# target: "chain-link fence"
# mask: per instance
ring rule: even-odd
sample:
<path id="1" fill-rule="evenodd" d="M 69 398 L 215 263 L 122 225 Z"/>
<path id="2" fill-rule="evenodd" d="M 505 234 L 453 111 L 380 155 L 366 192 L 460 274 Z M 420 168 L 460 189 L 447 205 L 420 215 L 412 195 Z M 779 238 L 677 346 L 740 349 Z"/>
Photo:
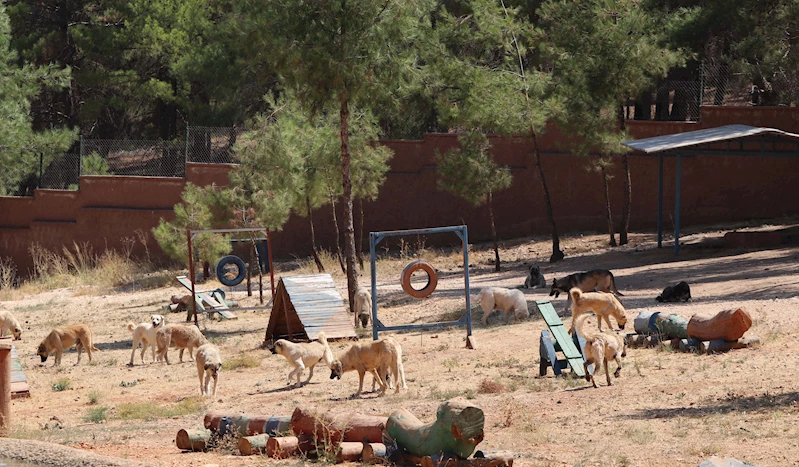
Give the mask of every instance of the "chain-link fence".
<path id="1" fill-rule="evenodd" d="M 82 139 L 80 144 L 81 150 L 81 175 L 111 175 L 136 176 L 185 177 L 185 144 L 180 141 L 148 140 L 120 140 Z"/>
<path id="2" fill-rule="evenodd" d="M 242 133 L 241 129 L 235 126 L 229 127 L 196 127 L 187 127 L 186 142 L 186 161 L 190 162 L 209 163 L 230 163 L 234 162 L 234 146 L 238 138 Z"/>
<path id="3" fill-rule="evenodd" d="M 55 189 L 62 189 L 77 190 L 79 182 L 81 156 L 77 153 L 67 153 L 58 157 L 46 166 L 42 165 L 42 170 L 40 170 L 39 184 L 38 188 Z"/>
<path id="4" fill-rule="evenodd" d="M 663 80 L 655 90 L 647 92 L 635 99 L 629 99 L 624 108 L 625 118 L 633 120 L 688 121 L 699 121 L 699 109 L 700 105 L 731 106 L 777 105 L 790 105 L 795 96 L 794 88 L 788 79 L 773 79 L 766 81 L 759 77 L 752 71 L 747 71 L 744 65 L 735 66 L 720 60 L 704 62 L 694 74 L 696 79 L 676 80 Z"/>

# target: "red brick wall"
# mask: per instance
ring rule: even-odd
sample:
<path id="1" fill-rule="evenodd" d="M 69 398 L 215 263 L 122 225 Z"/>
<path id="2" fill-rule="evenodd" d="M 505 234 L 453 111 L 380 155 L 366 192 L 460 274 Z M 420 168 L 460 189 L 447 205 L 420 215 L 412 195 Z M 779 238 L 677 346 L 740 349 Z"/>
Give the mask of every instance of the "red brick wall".
<path id="1" fill-rule="evenodd" d="M 186 181 L 198 184 L 226 184 L 231 164 L 188 164 L 187 180 L 170 178 L 94 176 L 81 177 L 80 191 L 37 190 L 32 198 L 0 197 L 0 257 L 11 257 L 23 274 L 32 266 L 28 249 L 34 242 L 55 251 L 76 243 L 89 243 L 97 251 L 120 247 L 139 230 L 148 233 L 152 255 L 160 253 L 149 232 L 161 218 L 172 219 L 172 206 L 178 202 Z M 726 221 L 799 215 L 796 200 L 799 195 L 799 184 L 793 182 L 799 170 L 799 158 L 772 157 L 764 158 L 732 156 L 728 157 L 695 157 L 683 159 L 682 224 L 686 226 Z M 470 241 L 484 241 L 491 238 L 486 207 L 475 207 L 436 188 L 435 150 L 443 152 L 457 144 L 455 135 L 429 134 L 421 141 L 383 141 L 396 152 L 377 201 L 365 203 L 365 232 L 468 224 Z M 542 162 L 553 203 L 553 209 L 560 232 L 604 231 L 603 189 L 600 176 L 586 170 L 586 160 L 560 150 L 567 137 L 552 129 L 541 136 Z M 529 140 L 522 138 L 492 138 L 493 151 L 498 163 L 510 166 L 515 180 L 510 188 L 495 195 L 495 216 L 499 235 L 504 238 L 549 233 L 545 206 Z M 639 138 L 735 123 L 772 127 L 799 133 L 799 108 L 702 107 L 702 123 L 648 122 L 628 122 L 629 134 Z M 631 228 L 635 230 L 655 228 L 657 210 L 657 158 L 632 156 L 630 162 L 633 188 Z M 273 234 L 275 256 L 306 255 L 309 250 L 308 220 L 293 215 L 282 231 Z M 668 158 L 664 165 L 665 228 L 670 230 L 674 204 L 675 162 Z M 333 248 L 333 230 L 329 206 L 314 213 L 317 238 L 324 248 Z M 611 197 L 615 222 L 620 220 L 623 189 L 621 168 L 618 163 L 612 168 Z M 428 244 L 448 241 L 446 236 L 428 237 Z M 143 254 L 143 247 L 138 243 L 133 253 Z"/>

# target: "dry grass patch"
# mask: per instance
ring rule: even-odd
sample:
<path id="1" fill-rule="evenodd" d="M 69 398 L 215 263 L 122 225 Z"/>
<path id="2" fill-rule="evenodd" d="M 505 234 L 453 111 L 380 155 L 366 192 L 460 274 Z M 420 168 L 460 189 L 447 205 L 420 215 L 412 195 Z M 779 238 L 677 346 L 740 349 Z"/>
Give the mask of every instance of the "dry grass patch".
<path id="1" fill-rule="evenodd" d="M 116 409 L 116 418 L 124 420 L 152 420 L 162 418 L 195 414 L 205 410 L 205 403 L 201 397 L 196 396 L 183 399 L 176 404 L 162 405 L 150 401 L 139 403 L 124 403 L 119 405 Z"/>
<path id="2" fill-rule="evenodd" d="M 497 381 L 486 380 L 481 381 L 479 385 L 477 390 L 478 394 L 493 394 L 505 392 L 507 390 L 505 386 Z"/>
<path id="3" fill-rule="evenodd" d="M 224 361 L 224 368 L 228 370 L 232 370 L 244 368 L 244 369 L 251 368 L 255 368 L 260 366 L 262 360 L 245 353 L 241 353 L 237 355 Z"/>

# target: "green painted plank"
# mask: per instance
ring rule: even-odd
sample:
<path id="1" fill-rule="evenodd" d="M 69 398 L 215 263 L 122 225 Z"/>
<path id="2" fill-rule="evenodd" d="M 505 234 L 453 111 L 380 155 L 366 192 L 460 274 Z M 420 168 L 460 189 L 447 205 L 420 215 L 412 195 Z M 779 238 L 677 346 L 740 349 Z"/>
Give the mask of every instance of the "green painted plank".
<path id="1" fill-rule="evenodd" d="M 582 359 L 582 356 L 577 348 L 575 347 L 571 338 L 564 326 L 558 326 L 551 329 L 553 336 L 559 344 L 565 356 L 570 359 L 575 358 Z"/>
<path id="2" fill-rule="evenodd" d="M 584 367 L 584 362 L 582 358 L 576 359 L 568 359 L 568 363 L 570 368 L 575 375 L 581 378 L 585 376 Z"/>
<path id="3" fill-rule="evenodd" d="M 554 326 L 564 326 L 560 318 L 549 300 L 541 300 L 536 302 L 536 303 L 541 314 L 547 324 L 550 328 Z"/>

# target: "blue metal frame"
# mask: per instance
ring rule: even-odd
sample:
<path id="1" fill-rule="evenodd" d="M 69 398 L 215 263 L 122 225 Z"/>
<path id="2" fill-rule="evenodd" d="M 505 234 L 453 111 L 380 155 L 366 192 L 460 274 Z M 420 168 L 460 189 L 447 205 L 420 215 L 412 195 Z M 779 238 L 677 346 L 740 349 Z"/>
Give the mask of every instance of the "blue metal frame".
<path id="1" fill-rule="evenodd" d="M 472 335 L 471 303 L 470 296 L 468 250 L 468 238 L 467 225 L 456 226 L 421 229 L 378 232 L 370 232 L 371 293 L 372 297 L 372 317 L 373 339 L 377 341 L 380 331 L 426 329 L 450 326 L 467 326 L 467 337 Z M 378 312 L 376 282 L 376 246 L 387 237 L 435 234 L 453 232 L 461 239 L 463 252 L 465 294 L 466 304 L 466 312 L 463 317 L 456 321 L 429 323 L 409 325 L 386 326 L 378 319 L 377 312 Z"/>
<path id="2" fill-rule="evenodd" d="M 680 221 L 681 195 L 681 183 L 682 157 L 681 153 L 675 153 L 676 165 L 675 198 L 674 231 L 674 256 L 679 256 Z M 657 239 L 658 248 L 662 248 L 663 226 L 663 187 L 664 183 L 663 166 L 664 155 L 662 152 L 659 156 L 658 198 Z"/>

